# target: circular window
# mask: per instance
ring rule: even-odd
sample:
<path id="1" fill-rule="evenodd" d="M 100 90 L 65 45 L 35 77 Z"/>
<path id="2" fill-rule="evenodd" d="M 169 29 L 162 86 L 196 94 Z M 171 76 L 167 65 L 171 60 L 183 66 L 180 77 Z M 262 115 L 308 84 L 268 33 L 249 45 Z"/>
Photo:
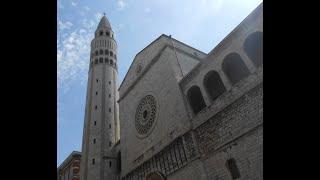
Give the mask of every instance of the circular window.
<path id="1" fill-rule="evenodd" d="M 141 99 L 141 100 L 137 108 L 135 118 L 135 126 L 138 133 L 143 136 L 147 135 L 150 131 L 150 130 L 153 126 L 155 121 L 157 112 L 157 107 L 156 100 L 152 95 L 148 95 Z"/>

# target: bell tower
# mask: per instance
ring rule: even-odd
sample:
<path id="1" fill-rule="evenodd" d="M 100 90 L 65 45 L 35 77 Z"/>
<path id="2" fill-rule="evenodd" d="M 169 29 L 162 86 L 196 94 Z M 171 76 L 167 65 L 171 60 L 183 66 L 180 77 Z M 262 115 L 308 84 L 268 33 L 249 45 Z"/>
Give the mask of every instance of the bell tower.
<path id="1" fill-rule="evenodd" d="M 91 43 L 90 63 L 88 75 L 88 79 L 84 123 L 82 147 L 82 154 L 80 180 L 97 180 L 118 179 L 116 164 L 115 154 L 113 148 L 120 138 L 119 116 L 119 112 L 117 100 L 119 96 L 116 83 L 117 77 L 117 42 L 116 44 L 114 33 L 107 18 L 104 14 L 95 32 L 95 36 Z"/>

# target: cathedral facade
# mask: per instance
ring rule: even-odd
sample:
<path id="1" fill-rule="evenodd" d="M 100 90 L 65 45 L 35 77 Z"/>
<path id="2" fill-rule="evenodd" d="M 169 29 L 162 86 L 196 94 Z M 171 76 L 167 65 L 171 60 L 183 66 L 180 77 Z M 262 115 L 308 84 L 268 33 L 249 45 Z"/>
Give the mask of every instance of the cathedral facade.
<path id="1" fill-rule="evenodd" d="M 80 180 L 103 180 L 116 179 L 127 180 L 136 179 L 161 180 L 166 179 L 170 180 L 253 179 L 263 179 L 263 48 L 263 5 L 261 4 L 250 14 L 243 21 L 208 54 L 198 50 L 169 36 L 163 34 L 142 50 L 136 55 L 120 87 L 116 90 L 117 68 L 117 46 L 110 23 L 104 15 L 95 33 L 95 37 L 91 45 L 91 55 L 88 84 L 80 173 Z"/>

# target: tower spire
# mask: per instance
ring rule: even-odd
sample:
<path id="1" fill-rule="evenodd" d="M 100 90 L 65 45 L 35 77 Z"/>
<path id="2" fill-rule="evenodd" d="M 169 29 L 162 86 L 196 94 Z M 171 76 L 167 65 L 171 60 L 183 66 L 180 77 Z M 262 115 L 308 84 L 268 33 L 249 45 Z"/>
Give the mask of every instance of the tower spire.
<path id="1" fill-rule="evenodd" d="M 86 107 L 84 121 L 84 126 L 82 148 L 81 172 L 80 179 L 83 180 L 103 180 L 107 179 L 114 180 L 118 179 L 117 169 L 117 160 L 107 158 L 116 156 L 113 148 L 120 138 L 119 113 L 117 100 L 119 96 L 117 89 L 117 44 L 114 37 L 114 33 L 108 20 L 104 13 L 95 32 L 95 36 L 91 43 L 91 54 L 89 70 L 86 103 Z"/>
<path id="2" fill-rule="evenodd" d="M 112 29 L 109 21 L 105 15 L 105 13 L 103 13 L 103 15 L 101 19 L 97 28 L 98 29 Z"/>

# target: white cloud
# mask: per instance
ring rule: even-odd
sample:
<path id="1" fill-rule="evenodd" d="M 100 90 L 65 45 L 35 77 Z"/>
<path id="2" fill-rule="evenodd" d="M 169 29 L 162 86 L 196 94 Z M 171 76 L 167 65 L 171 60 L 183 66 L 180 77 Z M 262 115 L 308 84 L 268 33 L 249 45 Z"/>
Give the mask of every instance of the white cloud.
<path id="1" fill-rule="evenodd" d="M 87 6 L 86 6 L 83 8 L 87 11 L 90 11 L 90 8 Z"/>
<path id="2" fill-rule="evenodd" d="M 72 1 L 71 2 L 72 7 L 73 6 L 77 6 L 77 3 L 76 3 Z"/>
<path id="3" fill-rule="evenodd" d="M 95 21 L 93 20 L 83 19 L 82 23 L 81 23 L 83 27 L 85 27 L 90 30 L 92 30 L 96 27 L 97 23 L 97 21 L 101 20 L 100 19 L 99 17 L 99 19 L 95 19 Z"/>
<path id="4" fill-rule="evenodd" d="M 99 22 L 103 15 L 102 13 L 97 12 L 95 15 L 95 19 L 98 23 Z"/>
<path id="5" fill-rule="evenodd" d="M 63 22 L 60 20 L 58 20 L 58 29 L 60 30 L 69 29 L 74 25 L 69 21 Z"/>
<path id="6" fill-rule="evenodd" d="M 78 28 L 70 33 L 63 32 L 63 31 L 58 34 L 58 39 L 57 44 L 58 42 L 57 59 L 57 67 L 58 89 L 63 91 L 59 93 L 66 94 L 70 88 L 70 83 L 76 81 L 80 81 L 81 84 L 87 80 L 87 77 L 86 77 L 89 65 L 90 51 L 90 43 L 92 39 L 94 34 L 93 29 L 89 28 L 93 22 L 87 20 L 82 23 L 83 27 Z M 90 26 L 83 26 L 89 24 Z"/>
<path id="7" fill-rule="evenodd" d="M 70 90 L 71 84 L 76 81 L 82 85 L 85 86 L 87 79 L 87 74 L 89 66 L 90 52 L 91 48 L 90 43 L 94 36 L 94 32 L 99 21 L 102 15 L 101 13 L 96 13 L 94 18 L 90 19 L 85 18 L 81 21 L 79 26 L 75 30 L 73 27 L 72 32 L 65 30 L 67 29 L 71 29 L 72 23 L 68 21 L 63 23 L 61 20 L 58 20 L 60 31 L 58 31 L 57 46 L 57 73 L 58 85 L 57 83 L 59 93 L 66 94 Z"/>
<path id="8" fill-rule="evenodd" d="M 118 10 L 120 10 L 125 9 L 123 8 L 128 5 L 127 4 L 124 0 L 117 0 Z"/>

